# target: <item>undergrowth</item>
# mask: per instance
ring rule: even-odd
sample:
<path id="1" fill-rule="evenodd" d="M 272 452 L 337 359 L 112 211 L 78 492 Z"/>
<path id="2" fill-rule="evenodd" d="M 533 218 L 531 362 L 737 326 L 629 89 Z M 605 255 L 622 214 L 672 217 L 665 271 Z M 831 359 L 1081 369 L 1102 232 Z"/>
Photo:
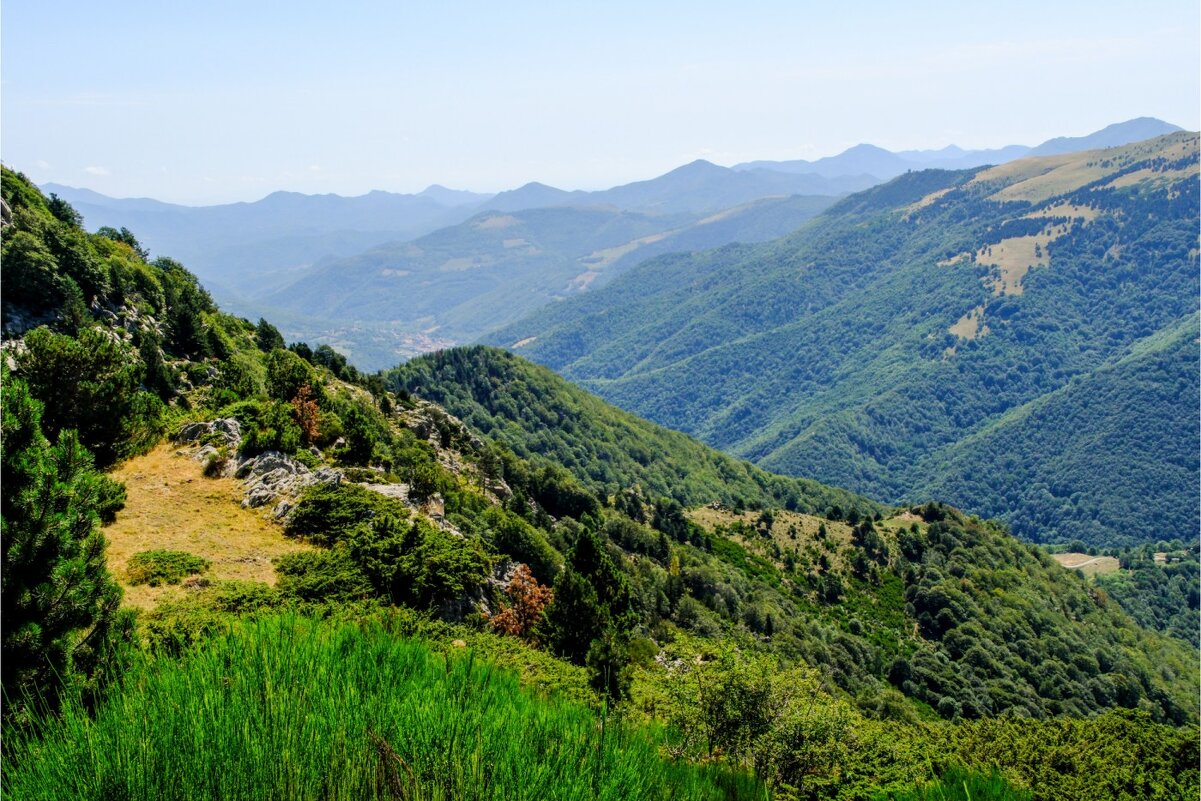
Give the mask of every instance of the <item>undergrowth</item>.
<path id="1" fill-rule="evenodd" d="M 126 573 L 130 585 L 146 584 L 157 587 L 161 584 L 178 584 L 186 576 L 198 574 L 207 570 L 211 564 L 209 560 L 183 551 L 165 550 L 149 550 L 134 554 L 129 560 Z"/>

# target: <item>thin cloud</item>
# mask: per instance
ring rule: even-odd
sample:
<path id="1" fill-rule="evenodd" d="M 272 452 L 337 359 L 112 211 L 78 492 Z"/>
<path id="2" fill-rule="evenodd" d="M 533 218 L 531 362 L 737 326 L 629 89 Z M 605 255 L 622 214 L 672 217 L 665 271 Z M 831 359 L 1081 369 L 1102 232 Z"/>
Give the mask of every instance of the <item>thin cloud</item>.
<path id="1" fill-rule="evenodd" d="M 84 172 L 97 177 L 105 177 L 111 175 L 111 171 L 102 166 L 88 166 L 84 168 Z"/>

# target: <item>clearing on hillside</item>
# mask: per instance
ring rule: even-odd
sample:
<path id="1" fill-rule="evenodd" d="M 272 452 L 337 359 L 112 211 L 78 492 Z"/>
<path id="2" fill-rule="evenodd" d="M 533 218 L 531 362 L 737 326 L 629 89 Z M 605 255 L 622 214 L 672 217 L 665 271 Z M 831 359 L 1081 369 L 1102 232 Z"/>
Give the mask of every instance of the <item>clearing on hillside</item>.
<path id="1" fill-rule="evenodd" d="M 182 551 L 207 559 L 213 564 L 204 577 L 213 580 L 250 580 L 275 584 L 275 573 L 272 558 L 311 547 L 285 537 L 280 527 L 269 520 L 262 511 L 241 508 L 243 489 L 235 478 L 204 478 L 201 465 L 189 457 L 176 455 L 174 446 L 166 442 L 147 454 L 127 461 L 111 473 L 112 477 L 126 485 L 127 503 L 115 522 L 103 530 L 108 542 L 107 558 L 110 568 L 125 590 L 124 604 L 149 609 L 168 597 L 179 597 L 188 591 L 178 586 L 131 586 L 126 579 L 129 559 L 136 553 L 158 549 Z"/>
<path id="2" fill-rule="evenodd" d="M 1117 558 L 1106 556 L 1093 556 L 1084 553 L 1068 552 L 1053 555 L 1053 559 L 1065 567 L 1078 570 L 1088 576 L 1111 573 L 1119 570 L 1120 564 Z"/>

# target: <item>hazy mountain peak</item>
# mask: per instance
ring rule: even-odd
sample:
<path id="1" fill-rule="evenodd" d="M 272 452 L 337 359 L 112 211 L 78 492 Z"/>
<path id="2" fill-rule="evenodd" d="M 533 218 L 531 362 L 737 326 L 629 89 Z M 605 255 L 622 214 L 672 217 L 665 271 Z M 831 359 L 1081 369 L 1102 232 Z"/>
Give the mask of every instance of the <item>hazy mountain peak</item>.
<path id="1" fill-rule="evenodd" d="M 464 190 L 457 190 L 448 188 L 440 184 L 434 183 L 416 195 L 426 198 L 445 206 L 456 206 L 467 205 L 480 202 L 492 197 L 492 195 Z"/>
<path id="2" fill-rule="evenodd" d="M 1071 152 L 1119 146 L 1149 139 L 1184 130 L 1180 127 L 1152 117 L 1141 117 L 1109 125 L 1088 135 L 1076 137 L 1057 137 L 1046 141 L 1031 150 L 1029 155 L 1052 155 Z"/>

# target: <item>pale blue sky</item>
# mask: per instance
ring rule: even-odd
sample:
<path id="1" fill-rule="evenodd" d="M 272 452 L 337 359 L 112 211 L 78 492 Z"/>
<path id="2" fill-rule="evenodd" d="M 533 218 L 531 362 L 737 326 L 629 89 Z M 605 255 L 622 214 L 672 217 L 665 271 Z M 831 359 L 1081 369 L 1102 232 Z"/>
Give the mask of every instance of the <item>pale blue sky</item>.
<path id="1" fill-rule="evenodd" d="M 815 158 L 867 140 L 890 149 L 1033 144 L 1057 135 L 1079 135 L 1134 116 L 1155 116 L 1194 130 L 1201 126 L 1201 14 L 1197 0 L 1054 2 L 632 2 L 578 3 L 224 2 L 4 0 L 0 13 L 0 158 L 39 182 L 56 181 L 119 196 L 147 196 L 189 204 L 256 199 L 276 189 L 315 192 L 418 191 L 431 183 L 491 192 L 538 180 L 565 188 L 599 188 L 653 176 L 697 158 L 728 164 L 751 159 Z"/>

